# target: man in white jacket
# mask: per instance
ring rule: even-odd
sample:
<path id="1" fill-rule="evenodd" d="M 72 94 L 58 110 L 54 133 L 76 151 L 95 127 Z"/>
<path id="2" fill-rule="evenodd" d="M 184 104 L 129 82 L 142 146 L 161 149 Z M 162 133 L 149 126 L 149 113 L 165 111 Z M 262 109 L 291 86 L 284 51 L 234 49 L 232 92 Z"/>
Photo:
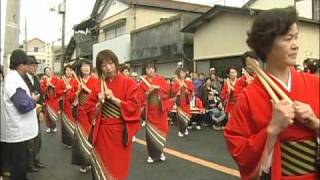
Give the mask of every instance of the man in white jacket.
<path id="1" fill-rule="evenodd" d="M 10 175 L 10 179 L 15 180 L 26 180 L 28 148 L 27 147 L 27 141 L 37 136 L 38 132 L 38 126 L 36 114 L 36 102 L 39 98 L 39 95 L 31 94 L 26 84 L 23 79 L 26 73 L 27 56 L 23 50 L 14 50 L 11 55 L 10 60 L 10 70 L 4 80 L 4 85 L 3 94 L 1 94 L 1 129 L 0 133 L 1 149 L 1 170 L 6 171 L 6 175 Z"/>

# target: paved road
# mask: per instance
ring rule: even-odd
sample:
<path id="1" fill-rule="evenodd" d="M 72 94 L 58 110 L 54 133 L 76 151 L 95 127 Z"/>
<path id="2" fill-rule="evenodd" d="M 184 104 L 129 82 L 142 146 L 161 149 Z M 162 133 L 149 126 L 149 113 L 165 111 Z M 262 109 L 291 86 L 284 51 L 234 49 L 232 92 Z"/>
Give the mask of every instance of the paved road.
<path id="1" fill-rule="evenodd" d="M 146 146 L 140 143 L 135 143 L 133 149 L 133 157 L 129 180 L 176 180 L 180 179 L 193 180 L 230 180 L 239 179 L 239 177 L 227 174 L 218 170 L 194 163 L 166 153 L 167 161 L 153 164 L 146 164 L 147 155 Z M 177 130 L 175 126 L 171 126 L 169 137 L 167 141 L 167 147 L 173 150 L 208 161 L 212 163 L 213 163 L 236 170 L 237 166 L 227 152 L 225 142 L 222 131 L 215 131 L 209 128 L 204 128 L 201 130 L 190 130 L 190 135 L 184 138 L 179 138 L 177 135 Z M 41 154 L 42 161 L 46 164 L 46 168 L 41 170 L 39 173 L 30 173 L 29 178 L 33 180 L 91 180 L 91 174 L 82 174 L 78 171 L 79 167 L 71 165 L 71 150 L 66 148 L 61 144 L 60 137 L 60 133 L 54 134 L 48 134 L 44 132 L 45 129 L 42 123 L 43 146 Z M 142 129 L 137 136 L 139 139 L 144 140 L 144 129 Z"/>

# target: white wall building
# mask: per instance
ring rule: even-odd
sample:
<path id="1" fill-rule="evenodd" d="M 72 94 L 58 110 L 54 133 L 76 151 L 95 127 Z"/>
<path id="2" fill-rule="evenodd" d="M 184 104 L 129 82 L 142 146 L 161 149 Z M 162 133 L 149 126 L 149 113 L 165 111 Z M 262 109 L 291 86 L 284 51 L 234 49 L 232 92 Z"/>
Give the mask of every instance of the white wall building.
<path id="1" fill-rule="evenodd" d="M 44 68 L 48 66 L 53 67 L 54 61 L 54 52 L 53 45 L 50 43 L 45 42 L 41 40 L 38 38 L 34 38 L 26 42 L 27 48 L 27 55 L 35 56 L 35 57 L 40 64 L 39 65 L 38 72 L 42 73 Z"/>

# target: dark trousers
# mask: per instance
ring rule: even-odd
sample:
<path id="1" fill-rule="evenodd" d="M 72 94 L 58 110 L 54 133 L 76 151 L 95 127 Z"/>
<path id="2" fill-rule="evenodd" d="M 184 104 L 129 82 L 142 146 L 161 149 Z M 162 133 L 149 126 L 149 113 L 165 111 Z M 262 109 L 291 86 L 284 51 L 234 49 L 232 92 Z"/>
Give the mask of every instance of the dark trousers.
<path id="1" fill-rule="evenodd" d="M 192 126 L 192 123 L 195 122 L 196 122 L 196 125 L 199 126 L 201 125 L 201 121 L 204 117 L 204 115 L 202 114 L 192 114 L 191 119 L 189 123 L 189 126 Z"/>
<path id="2" fill-rule="evenodd" d="M 24 142 L 15 143 L 11 143 L 1 142 L 1 173 L 8 172 L 10 173 L 10 180 L 25 180 L 26 178 L 27 169 L 28 151 L 28 141 L 24 141 Z"/>
<path id="3" fill-rule="evenodd" d="M 39 134 L 34 138 L 28 141 L 28 167 L 34 167 L 34 165 L 39 163 L 40 161 L 40 155 L 39 155 L 42 142 L 41 139 L 41 135 L 39 130 Z"/>

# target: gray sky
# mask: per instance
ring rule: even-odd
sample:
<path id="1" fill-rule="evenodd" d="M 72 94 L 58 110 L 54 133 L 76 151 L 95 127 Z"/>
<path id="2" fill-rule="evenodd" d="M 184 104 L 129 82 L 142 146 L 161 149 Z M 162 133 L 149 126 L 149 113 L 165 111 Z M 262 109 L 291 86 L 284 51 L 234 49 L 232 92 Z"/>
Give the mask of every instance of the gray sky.
<path id="1" fill-rule="evenodd" d="M 58 4 L 63 0 L 21 0 L 20 28 L 20 42 L 23 42 L 25 35 L 25 17 L 27 21 L 27 39 L 29 40 L 35 37 L 37 37 L 47 42 L 54 42 L 55 45 L 61 45 L 61 22 L 62 16 L 55 12 L 48 11 L 53 7 L 57 8 Z M 67 0 L 66 27 L 66 39 L 65 43 L 67 44 L 73 32 L 72 27 L 80 22 L 85 18 L 89 16 L 92 10 L 95 0 Z M 234 6 L 240 6 L 248 0 L 178 0 L 181 1 L 209 5 L 213 6 L 215 4 L 224 4 Z M 5 4 L 6 0 L 1 0 L 1 11 L 2 15 L 1 18 L 1 22 L 4 22 L 4 16 Z M 0 24 L 3 26 L 3 23 Z M 3 33 L 3 30 L 0 32 Z"/>

